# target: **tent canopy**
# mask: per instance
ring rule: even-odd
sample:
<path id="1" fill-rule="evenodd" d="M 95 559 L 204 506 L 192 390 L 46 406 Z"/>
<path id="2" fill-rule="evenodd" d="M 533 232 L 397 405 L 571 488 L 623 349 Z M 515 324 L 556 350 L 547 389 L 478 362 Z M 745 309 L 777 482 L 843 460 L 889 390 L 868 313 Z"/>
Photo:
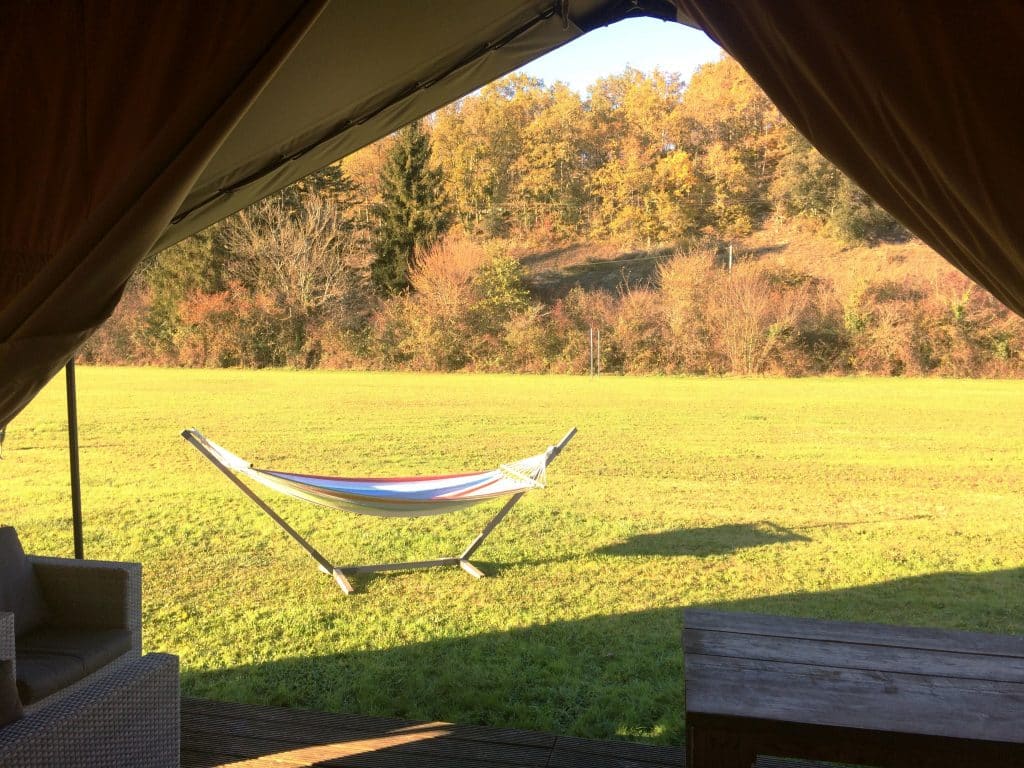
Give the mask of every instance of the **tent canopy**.
<path id="1" fill-rule="evenodd" d="M 1020 314 L 1024 312 L 1024 217 L 1018 213 L 1024 160 L 1018 143 L 1024 71 L 1017 60 L 1024 37 L 1024 7 L 1010 0 L 994 0 L 980 8 L 946 2 L 923 11 L 913 4 L 748 0 L 383 0 L 369 4 L 322 0 L 221 0 L 216 3 L 12 0 L 0 5 L 0 101 L 7 139 L 0 147 L 0 426 L 10 420 L 111 313 L 135 265 L 151 251 L 165 247 L 594 28 L 638 13 L 702 27 L 743 65 L 800 131 L 909 228 Z"/>

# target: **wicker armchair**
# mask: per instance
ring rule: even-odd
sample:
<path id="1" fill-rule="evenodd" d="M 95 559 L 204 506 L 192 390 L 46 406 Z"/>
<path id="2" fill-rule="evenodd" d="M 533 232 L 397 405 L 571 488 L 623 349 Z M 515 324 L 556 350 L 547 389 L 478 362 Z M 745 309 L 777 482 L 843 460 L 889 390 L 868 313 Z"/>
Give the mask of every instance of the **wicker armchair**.
<path id="1" fill-rule="evenodd" d="M 108 768 L 112 766 L 132 766 L 136 768 L 177 768 L 180 763 L 180 707 L 177 657 L 163 654 L 150 654 L 126 661 L 115 670 L 76 686 L 71 693 L 50 699 L 20 719 L 0 729 L 0 766 L 7 768 L 44 768 L 55 767 Z"/>
<path id="2" fill-rule="evenodd" d="M 177 657 L 161 654 L 141 655 L 141 566 L 137 564 L 25 556 L 13 528 L 0 525 L 0 766 L 14 768 L 33 766 L 148 766 L 167 768 L 179 765 L 180 707 Z"/>
<path id="3" fill-rule="evenodd" d="M 27 713 L 44 705 L 53 698 L 65 696 L 99 676 L 106 674 L 141 656 L 141 565 L 137 563 L 79 560 L 32 556 L 28 556 L 53 621 L 58 627 L 101 631 L 112 628 L 127 630 L 130 644 L 126 650 L 94 672 L 46 697 L 26 704 Z"/>

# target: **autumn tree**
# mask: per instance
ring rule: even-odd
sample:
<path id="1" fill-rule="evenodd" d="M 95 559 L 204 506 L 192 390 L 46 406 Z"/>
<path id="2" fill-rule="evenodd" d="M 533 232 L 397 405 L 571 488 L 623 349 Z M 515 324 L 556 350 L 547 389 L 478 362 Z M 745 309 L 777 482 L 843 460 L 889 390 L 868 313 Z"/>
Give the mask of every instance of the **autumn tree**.
<path id="1" fill-rule="evenodd" d="M 323 199 L 326 204 L 341 206 L 349 209 L 358 204 L 362 195 L 358 184 L 344 169 L 340 163 L 333 163 L 293 183 L 276 194 L 286 210 L 301 214 L 311 194 Z M 351 216 L 345 219 L 345 227 L 351 229 Z"/>
<path id="2" fill-rule="evenodd" d="M 700 182 L 699 192 L 704 214 L 704 224 L 727 238 L 746 235 L 761 222 L 771 209 L 768 190 L 774 177 L 775 168 L 785 149 L 785 121 L 765 94 L 734 59 L 725 55 L 718 61 L 703 65 L 695 73 L 683 94 L 681 116 L 685 146 L 693 152 Z"/>
<path id="3" fill-rule="evenodd" d="M 233 255 L 227 269 L 236 291 L 243 290 L 252 298 L 262 324 L 273 348 L 270 360 L 282 359 L 289 364 L 304 367 L 315 364 L 318 351 L 306 345 L 310 329 L 328 316 L 346 318 L 350 324 L 358 322 L 366 314 L 365 259 L 347 208 L 333 196 L 310 191 L 297 194 L 294 199 L 282 197 L 270 198 L 238 213 L 224 224 L 224 247 Z"/>
<path id="4" fill-rule="evenodd" d="M 693 223 L 689 197 L 695 179 L 690 154 L 681 147 L 679 125 L 676 115 L 683 83 L 677 76 L 658 72 L 647 74 L 628 68 L 623 74 L 599 80 L 590 90 L 590 112 L 592 129 L 602 148 L 602 157 L 590 180 L 590 189 L 597 199 L 596 222 L 602 230 L 618 240 L 647 246 L 681 237 Z"/>
<path id="5" fill-rule="evenodd" d="M 133 279 L 149 293 L 150 301 L 145 317 L 145 334 L 151 345 L 157 349 L 160 357 L 174 359 L 177 351 L 177 341 L 183 322 L 181 307 L 188 297 L 197 293 L 213 293 L 224 290 L 226 286 L 225 270 L 229 255 L 223 247 L 222 236 L 223 225 L 217 223 L 148 258 Z"/>
<path id="6" fill-rule="evenodd" d="M 569 236 L 580 233 L 585 223 L 589 198 L 587 185 L 594 149 L 588 129 L 585 105 L 578 94 L 563 83 L 557 83 L 548 89 L 538 109 L 524 129 L 523 138 L 524 147 L 514 166 L 521 192 L 521 202 L 517 207 L 521 223 L 532 228 L 539 225 L 556 236 Z"/>
<path id="7" fill-rule="evenodd" d="M 540 80 L 516 73 L 486 86 L 477 93 L 439 111 L 435 122 L 436 148 L 439 161 L 446 170 L 448 188 L 465 230 L 492 236 L 506 235 L 512 227 L 530 225 L 530 200 L 525 191 L 523 175 L 530 167 L 522 161 L 530 147 L 529 126 L 553 99 Z"/>
<path id="8" fill-rule="evenodd" d="M 813 222 L 835 238 L 851 244 L 869 244 L 884 241 L 902 240 L 908 237 L 906 229 L 823 156 L 798 132 L 790 127 L 787 132 L 786 153 L 778 164 L 770 191 L 776 212 L 785 218 L 802 219 Z"/>
<path id="9" fill-rule="evenodd" d="M 371 209 L 377 223 L 372 238 L 375 257 L 371 266 L 373 285 L 383 293 L 392 293 L 409 288 L 409 270 L 415 266 L 417 249 L 429 247 L 449 227 L 449 213 L 443 189 L 443 176 L 441 170 L 431 166 L 431 141 L 421 122 L 415 122 L 399 131 L 386 159 L 380 175 L 380 201 Z"/>

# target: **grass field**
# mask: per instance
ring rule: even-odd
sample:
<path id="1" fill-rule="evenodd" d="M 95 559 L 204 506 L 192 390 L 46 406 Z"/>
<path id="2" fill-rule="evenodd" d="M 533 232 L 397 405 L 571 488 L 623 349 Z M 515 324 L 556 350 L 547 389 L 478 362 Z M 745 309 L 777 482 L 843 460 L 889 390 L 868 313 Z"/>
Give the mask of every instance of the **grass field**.
<path id="1" fill-rule="evenodd" d="M 181 655 L 185 694 L 343 711 L 542 729 L 577 735 L 677 742 L 682 740 L 682 612 L 688 605 L 1024 634 L 1024 382 L 846 379 L 645 379 L 79 368 L 78 379 L 87 557 L 144 562 L 144 646 Z M 575 424 L 580 433 L 549 471 L 549 489 L 529 495 L 480 550 L 476 561 L 491 577 L 477 582 L 455 568 L 353 578 L 360 593 L 346 598 L 289 539 L 177 435 L 190 425 L 259 465 L 325 474 L 388 475 L 479 469 L 541 450 Z M 0 522 L 17 525 L 30 552 L 71 554 L 63 379 L 59 377 L 9 428 L 0 469 Z M 426 558 L 458 553 L 495 510 L 495 506 L 408 522 L 381 521 L 280 499 L 278 510 L 337 563 Z"/>

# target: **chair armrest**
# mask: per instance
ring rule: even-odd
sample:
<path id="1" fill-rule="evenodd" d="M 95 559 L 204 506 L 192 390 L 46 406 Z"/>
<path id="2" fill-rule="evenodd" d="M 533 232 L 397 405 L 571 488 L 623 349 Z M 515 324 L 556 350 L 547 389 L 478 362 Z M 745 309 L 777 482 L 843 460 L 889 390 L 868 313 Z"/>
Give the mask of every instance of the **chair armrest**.
<path id="1" fill-rule="evenodd" d="M 180 699 L 177 657 L 164 654 L 150 654 L 121 667 L 91 684 L 0 729 L 0 764 L 6 768 L 24 768 L 46 766 L 103 766 L 126 765 L 141 768 L 178 768 L 180 757 Z"/>
<path id="2" fill-rule="evenodd" d="M 0 612 L 0 661 L 11 660 L 15 659 L 15 617 L 13 613 L 4 612 Z"/>
<path id="3" fill-rule="evenodd" d="M 141 565 L 137 563 L 84 560 L 29 556 L 54 624 L 70 627 L 93 629 L 122 628 L 131 631 L 133 651 L 141 655 Z"/>

